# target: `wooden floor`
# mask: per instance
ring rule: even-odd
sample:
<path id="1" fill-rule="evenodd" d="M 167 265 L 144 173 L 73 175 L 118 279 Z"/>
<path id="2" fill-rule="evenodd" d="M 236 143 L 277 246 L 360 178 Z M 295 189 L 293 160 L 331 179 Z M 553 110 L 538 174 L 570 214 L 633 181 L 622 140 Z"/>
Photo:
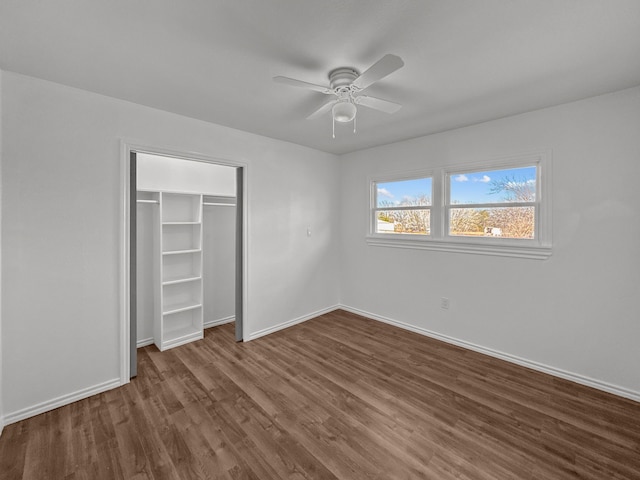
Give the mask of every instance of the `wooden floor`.
<path id="1" fill-rule="evenodd" d="M 139 350 L 139 376 L 128 385 L 9 426 L 0 437 L 0 479 L 273 479 L 474 479 L 640 479 L 640 404 L 584 387 L 338 310 L 319 318 L 245 344 L 234 344 L 232 324 L 207 330 L 204 340 L 161 353 L 153 346 Z"/>

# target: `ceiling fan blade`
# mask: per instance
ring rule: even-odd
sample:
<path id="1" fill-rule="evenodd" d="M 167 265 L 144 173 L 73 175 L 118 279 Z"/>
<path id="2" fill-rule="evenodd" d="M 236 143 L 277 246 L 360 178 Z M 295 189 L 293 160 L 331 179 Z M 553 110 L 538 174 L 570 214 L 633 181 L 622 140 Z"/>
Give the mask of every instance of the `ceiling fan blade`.
<path id="1" fill-rule="evenodd" d="M 370 96 L 361 95 L 354 98 L 354 103 L 387 113 L 391 114 L 397 112 L 403 105 L 397 103 Z"/>
<path id="2" fill-rule="evenodd" d="M 307 117 L 307 120 L 312 120 L 328 112 L 333 106 L 335 104 L 339 101 L 337 100 L 331 100 L 323 105 Z"/>
<path id="3" fill-rule="evenodd" d="M 400 57 L 391 54 L 387 54 L 374 64 L 357 78 L 354 80 L 353 85 L 361 89 L 365 89 L 366 88 L 375 82 L 383 78 L 404 66 L 404 62 Z"/>
<path id="4" fill-rule="evenodd" d="M 275 82 L 297 87 L 303 88 L 320 92 L 324 94 L 334 94 L 333 90 L 328 87 L 326 87 L 286 77 L 281 76 L 277 76 L 272 78 Z"/>

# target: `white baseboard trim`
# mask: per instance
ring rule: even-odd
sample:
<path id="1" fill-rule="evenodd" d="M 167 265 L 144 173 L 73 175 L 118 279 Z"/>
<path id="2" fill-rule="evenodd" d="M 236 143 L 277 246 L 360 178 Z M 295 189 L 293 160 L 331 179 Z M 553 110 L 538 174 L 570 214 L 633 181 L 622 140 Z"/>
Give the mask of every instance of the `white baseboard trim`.
<path id="1" fill-rule="evenodd" d="M 303 322 L 307 321 L 324 314 L 337 310 L 342 307 L 337 305 L 329 307 L 317 311 L 279 324 L 256 332 L 249 334 L 248 341 L 254 340 L 260 337 L 271 334 L 276 332 L 290 327 Z"/>
<path id="2" fill-rule="evenodd" d="M 467 349 L 491 356 L 503 360 L 573 382 L 607 392 L 625 398 L 640 402 L 640 392 L 604 382 L 543 364 L 472 343 L 454 338 L 412 325 L 355 308 L 340 304 L 340 309 L 407 330 Z"/>
<path id="3" fill-rule="evenodd" d="M 86 398 L 121 386 L 120 378 L 116 378 L 87 388 L 46 401 L 8 414 L 4 416 L 4 424 L 8 425 L 37 415 Z"/>
<path id="4" fill-rule="evenodd" d="M 235 316 L 233 315 L 231 316 L 225 317 L 220 319 L 207 321 L 203 323 L 205 329 L 233 322 L 235 321 Z"/>
<path id="5" fill-rule="evenodd" d="M 152 337 L 145 339 L 139 339 L 136 344 L 137 348 L 139 348 L 151 345 L 154 343 L 154 338 Z"/>
<path id="6" fill-rule="evenodd" d="M 235 321 L 235 316 L 229 316 L 223 318 L 204 322 L 203 327 L 205 329 L 233 322 Z M 154 344 L 154 337 L 143 339 L 139 339 L 136 344 L 137 348 L 140 348 Z"/>

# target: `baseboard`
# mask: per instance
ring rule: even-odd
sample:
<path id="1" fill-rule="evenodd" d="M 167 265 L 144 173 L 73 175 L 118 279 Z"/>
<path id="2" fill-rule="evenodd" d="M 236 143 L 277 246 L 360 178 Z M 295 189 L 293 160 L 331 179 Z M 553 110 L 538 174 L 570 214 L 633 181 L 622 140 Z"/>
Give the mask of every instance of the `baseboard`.
<path id="1" fill-rule="evenodd" d="M 295 325 L 336 310 L 342 307 L 335 305 L 291 320 L 279 324 L 250 334 L 247 340 L 251 341 L 263 336 L 268 335 Z"/>
<path id="2" fill-rule="evenodd" d="M 137 340 L 136 346 L 139 348 L 151 345 L 154 343 L 154 339 L 153 337 L 149 337 L 151 338 Z"/>
<path id="3" fill-rule="evenodd" d="M 233 322 L 235 321 L 235 316 L 229 316 L 220 319 L 204 322 L 203 327 L 205 329 Z M 151 338 L 141 339 L 137 340 L 136 346 L 139 348 L 145 347 L 154 344 L 154 337 L 149 337 Z"/>
<path id="4" fill-rule="evenodd" d="M 231 316 L 230 316 L 215 320 L 212 320 L 204 322 L 204 328 L 207 329 L 212 327 L 219 326 L 225 324 L 230 323 L 235 321 L 235 316 L 233 315 Z"/>
<path id="5" fill-rule="evenodd" d="M 37 415 L 86 398 L 121 386 L 120 378 L 116 378 L 93 386 L 40 403 L 8 414 L 4 416 L 4 424 L 8 425 Z"/>
<path id="6" fill-rule="evenodd" d="M 352 307 L 340 304 L 339 308 L 346 311 L 423 335 L 451 344 L 487 355 L 538 371 L 567 380 L 613 394 L 625 398 L 640 402 L 640 392 L 635 391 L 570 372 L 489 348 L 441 334 L 409 324 L 385 317 Z"/>

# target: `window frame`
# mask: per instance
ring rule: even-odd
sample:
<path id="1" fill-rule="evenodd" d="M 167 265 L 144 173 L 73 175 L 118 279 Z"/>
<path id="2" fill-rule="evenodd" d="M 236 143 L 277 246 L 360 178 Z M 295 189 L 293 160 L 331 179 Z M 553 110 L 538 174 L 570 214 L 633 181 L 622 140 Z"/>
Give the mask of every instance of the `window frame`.
<path id="1" fill-rule="evenodd" d="M 545 151 L 530 154 L 518 155 L 470 163 L 447 165 L 428 170 L 417 170 L 409 172 L 376 175 L 368 177 L 369 191 L 369 223 L 366 238 L 367 245 L 388 247 L 422 249 L 451 252 L 538 259 L 547 259 L 552 253 L 551 238 L 551 151 Z M 534 239 L 521 239 L 483 236 L 473 237 L 449 235 L 449 209 L 457 207 L 450 204 L 450 178 L 457 174 L 526 167 L 536 166 L 536 201 L 532 202 L 535 209 Z M 430 210 L 430 235 L 412 235 L 375 232 L 376 185 L 380 183 L 420 178 L 432 177 L 432 196 Z M 495 204 L 477 204 L 481 206 L 494 205 L 498 207 L 519 206 L 519 202 Z M 475 206 L 470 203 L 465 206 Z"/>

